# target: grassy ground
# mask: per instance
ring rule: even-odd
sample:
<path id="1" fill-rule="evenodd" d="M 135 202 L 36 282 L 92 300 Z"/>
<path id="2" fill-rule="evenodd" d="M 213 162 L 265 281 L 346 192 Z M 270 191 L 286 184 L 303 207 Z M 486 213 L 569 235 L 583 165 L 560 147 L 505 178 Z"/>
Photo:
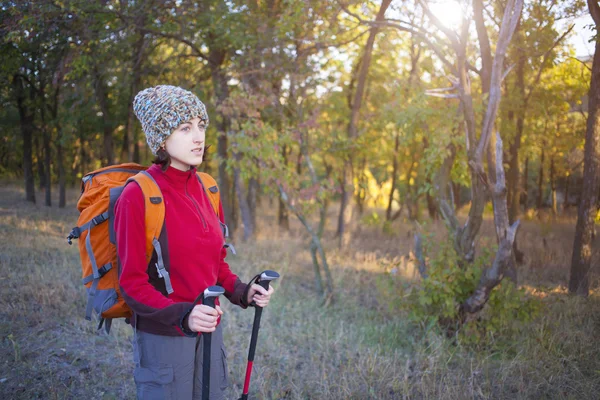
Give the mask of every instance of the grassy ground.
<path id="1" fill-rule="evenodd" d="M 245 280 L 264 269 L 274 269 L 282 273 L 272 303 L 264 313 L 250 397 L 268 399 L 597 399 L 600 392 L 600 347 L 597 342 L 600 325 L 600 292 L 595 290 L 588 299 L 572 298 L 565 293 L 574 227 L 573 219 L 524 221 L 519 240 L 527 260 L 520 270 L 520 282 L 543 303 L 541 314 L 516 338 L 498 338 L 498 342 L 475 348 L 453 343 L 434 328 L 409 322 L 407 316 L 388 307 L 394 299 L 377 291 L 392 265 L 396 267 L 398 284 L 415 279 L 414 267 L 407 257 L 412 246 L 411 226 L 398 223 L 385 235 L 380 226 L 356 225 L 344 251 L 336 251 L 333 238 L 326 239 L 337 295 L 336 301 L 326 308 L 320 307 L 314 291 L 312 266 L 301 227 L 293 220 L 291 234 L 277 232 L 269 205 L 264 203 L 261 234 L 255 244 L 237 244 L 238 257 L 230 257 L 231 268 Z M 68 246 L 65 238 L 77 219 L 74 190 L 66 210 L 26 204 L 21 189 L 12 185 L 1 185 L 0 196 L 0 399 L 84 399 L 130 399 L 135 397 L 130 327 L 117 320 L 110 336 L 97 332 L 93 323 L 84 320 L 85 292 L 81 285 L 77 246 Z M 232 386 L 228 398 L 236 399 L 241 392 L 253 313 L 225 304 L 225 338 Z M 492 241 L 493 227 L 487 220 L 479 246 L 487 246 Z M 432 223 L 426 228 L 443 238 L 442 224 Z M 595 274 L 600 263 L 596 255 Z"/>

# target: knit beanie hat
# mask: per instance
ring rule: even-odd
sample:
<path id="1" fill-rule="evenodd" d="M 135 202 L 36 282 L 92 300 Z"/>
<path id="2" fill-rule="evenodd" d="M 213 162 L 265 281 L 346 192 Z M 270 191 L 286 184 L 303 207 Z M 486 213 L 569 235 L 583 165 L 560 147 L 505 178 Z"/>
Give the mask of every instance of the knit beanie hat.
<path id="1" fill-rule="evenodd" d="M 133 109 L 136 116 L 141 124 L 151 151 L 155 155 L 161 146 L 166 140 L 173 130 L 183 123 L 187 122 L 194 118 L 199 117 L 208 126 L 209 121 L 205 105 L 192 93 L 179 87 L 167 85 L 160 85 L 154 87 L 148 88 L 141 91 L 137 94 L 133 102 Z"/>

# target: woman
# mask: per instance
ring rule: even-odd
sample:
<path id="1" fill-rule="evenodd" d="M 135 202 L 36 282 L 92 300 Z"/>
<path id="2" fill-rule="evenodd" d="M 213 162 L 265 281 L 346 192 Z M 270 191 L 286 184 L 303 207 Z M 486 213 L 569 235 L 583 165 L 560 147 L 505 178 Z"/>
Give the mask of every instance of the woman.
<path id="1" fill-rule="evenodd" d="M 165 205 L 165 221 L 161 239 L 168 244 L 163 251 L 169 261 L 169 278 L 173 291 L 169 295 L 165 289 L 164 277 L 155 269 L 153 261 L 148 265 L 145 258 L 146 244 L 143 194 L 138 184 L 127 184 L 115 206 L 115 226 L 118 254 L 121 267 L 120 284 L 123 296 L 134 312 L 134 376 L 138 399 L 200 399 L 202 391 L 202 333 L 212 332 L 210 400 L 223 399 L 228 382 L 227 369 L 220 322 L 223 312 L 219 306 L 212 308 L 201 304 L 191 307 L 197 296 L 209 286 L 218 285 L 222 286 L 229 301 L 245 308 L 252 302 L 264 308 L 269 302 L 273 289 L 267 291 L 255 283 L 249 288 L 232 272 L 225 261 L 226 251 L 221 226 L 194 168 L 202 163 L 205 146 L 205 132 L 209 122 L 204 104 L 192 93 L 178 87 L 162 85 L 142 90 L 134 99 L 134 111 L 141 124 L 151 150 L 156 156 L 153 166 L 147 170 L 161 189 Z"/>

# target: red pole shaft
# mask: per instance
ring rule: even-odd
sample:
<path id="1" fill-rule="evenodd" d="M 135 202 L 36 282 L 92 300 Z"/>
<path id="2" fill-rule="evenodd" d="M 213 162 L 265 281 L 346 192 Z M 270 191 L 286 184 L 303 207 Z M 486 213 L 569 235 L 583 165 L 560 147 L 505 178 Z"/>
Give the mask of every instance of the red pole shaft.
<path id="1" fill-rule="evenodd" d="M 244 383 L 243 394 L 246 395 L 248 394 L 250 381 L 251 379 L 251 375 L 252 371 L 253 361 L 248 361 L 246 372 L 245 381 Z"/>

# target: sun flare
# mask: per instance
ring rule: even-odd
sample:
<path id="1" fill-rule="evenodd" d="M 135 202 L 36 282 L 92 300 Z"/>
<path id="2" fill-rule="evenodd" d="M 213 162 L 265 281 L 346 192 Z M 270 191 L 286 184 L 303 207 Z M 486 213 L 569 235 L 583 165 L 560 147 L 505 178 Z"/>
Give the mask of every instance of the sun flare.
<path id="1" fill-rule="evenodd" d="M 438 0 L 440 1 L 430 2 L 429 6 L 433 14 L 447 27 L 452 29 L 456 29 L 460 27 L 462 22 L 463 16 L 464 15 L 463 10 L 459 1 L 453 0 Z"/>

